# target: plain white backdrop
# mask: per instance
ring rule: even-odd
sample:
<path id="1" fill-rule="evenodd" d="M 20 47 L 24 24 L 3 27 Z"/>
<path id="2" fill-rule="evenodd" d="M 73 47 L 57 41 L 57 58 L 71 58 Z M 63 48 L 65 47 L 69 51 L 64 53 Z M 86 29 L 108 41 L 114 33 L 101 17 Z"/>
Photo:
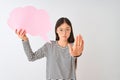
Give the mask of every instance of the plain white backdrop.
<path id="1" fill-rule="evenodd" d="M 43 9 L 47 11 L 50 17 L 50 18 L 52 25 L 52 29 L 48 34 L 48 38 L 51 40 L 55 40 L 54 27 L 55 24 L 58 18 L 62 17 L 68 17 L 71 21 L 72 23 L 75 36 L 80 33 L 83 37 L 84 38 L 85 46 L 82 56 L 78 58 L 77 76 L 77 80 L 120 80 L 120 41 L 120 1 L 118 0 L 0 0 L 0 53 L 0 80 L 45 80 L 46 78 L 46 58 L 41 59 L 34 62 L 30 62 L 28 61 L 23 49 L 21 40 L 18 38 L 14 31 L 10 29 L 7 23 L 8 18 L 10 13 L 14 8 L 18 7 L 22 7 L 26 6 L 31 5 L 39 9 Z M 46 42 L 39 36 L 31 36 L 28 34 L 29 39 L 33 50 L 34 51 L 41 47 Z"/>

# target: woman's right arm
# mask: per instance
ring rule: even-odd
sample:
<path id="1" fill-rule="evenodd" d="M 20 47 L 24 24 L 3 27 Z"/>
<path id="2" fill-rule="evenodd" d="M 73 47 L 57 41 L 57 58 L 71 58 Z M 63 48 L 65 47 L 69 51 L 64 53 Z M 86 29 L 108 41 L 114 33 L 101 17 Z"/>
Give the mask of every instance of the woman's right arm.
<path id="1" fill-rule="evenodd" d="M 32 50 L 27 36 L 26 35 L 26 31 L 22 29 L 18 30 L 16 30 L 16 33 L 21 40 L 22 38 L 23 47 L 25 52 L 27 56 L 29 61 L 34 61 L 43 57 L 46 56 L 47 50 L 46 44 L 41 48 L 34 52 Z"/>

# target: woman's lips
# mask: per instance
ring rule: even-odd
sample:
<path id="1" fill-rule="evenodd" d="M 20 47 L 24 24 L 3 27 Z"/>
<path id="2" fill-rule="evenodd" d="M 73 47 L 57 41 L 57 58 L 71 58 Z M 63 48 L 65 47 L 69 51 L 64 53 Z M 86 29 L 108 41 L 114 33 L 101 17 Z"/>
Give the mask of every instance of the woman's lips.
<path id="1" fill-rule="evenodd" d="M 65 38 L 68 36 L 63 36 Z"/>

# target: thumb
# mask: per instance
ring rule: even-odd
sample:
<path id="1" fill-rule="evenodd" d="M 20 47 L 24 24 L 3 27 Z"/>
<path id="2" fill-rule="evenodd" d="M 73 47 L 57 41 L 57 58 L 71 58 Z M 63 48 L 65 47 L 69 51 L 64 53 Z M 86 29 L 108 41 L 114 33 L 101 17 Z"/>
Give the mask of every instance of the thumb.
<path id="1" fill-rule="evenodd" d="M 72 52 L 72 46 L 69 42 L 68 45 L 70 53 Z"/>
<path id="2" fill-rule="evenodd" d="M 68 44 L 69 50 L 70 55 L 73 56 L 72 54 L 73 52 L 72 44 Z"/>

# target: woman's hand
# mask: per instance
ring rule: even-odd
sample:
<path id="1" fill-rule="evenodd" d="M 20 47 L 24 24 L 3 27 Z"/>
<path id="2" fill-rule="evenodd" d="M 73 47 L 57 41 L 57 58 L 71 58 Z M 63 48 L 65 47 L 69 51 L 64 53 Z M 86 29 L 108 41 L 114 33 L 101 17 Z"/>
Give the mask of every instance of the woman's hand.
<path id="1" fill-rule="evenodd" d="M 17 29 L 16 28 L 15 32 L 18 36 L 20 38 L 24 41 L 27 41 L 28 39 L 26 35 L 26 31 L 22 29 L 19 30 Z"/>
<path id="2" fill-rule="evenodd" d="M 81 35 L 80 34 L 76 37 L 75 42 L 73 46 L 70 44 L 68 44 L 69 48 L 69 51 L 72 56 L 80 56 L 82 53 L 84 46 L 84 42 Z"/>

